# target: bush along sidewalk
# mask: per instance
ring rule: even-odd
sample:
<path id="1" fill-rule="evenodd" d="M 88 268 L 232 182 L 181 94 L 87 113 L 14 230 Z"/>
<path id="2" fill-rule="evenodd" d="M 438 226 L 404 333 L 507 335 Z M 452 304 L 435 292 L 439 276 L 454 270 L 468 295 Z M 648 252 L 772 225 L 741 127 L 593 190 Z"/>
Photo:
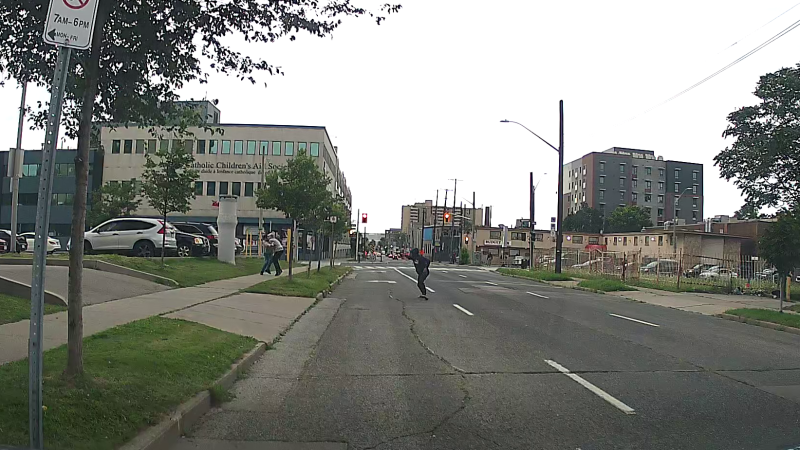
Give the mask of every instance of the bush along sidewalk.
<path id="1" fill-rule="evenodd" d="M 319 294 L 325 292 L 330 288 L 332 284 L 352 270 L 349 266 L 334 266 L 333 268 L 327 267 L 322 267 L 319 273 L 313 268 L 310 273 L 304 272 L 296 272 L 291 280 L 287 277 L 283 277 L 272 280 L 268 280 L 243 290 L 242 292 L 268 294 L 285 296 L 306 297 L 315 297 Z"/>
<path id="2" fill-rule="evenodd" d="M 66 345 L 44 352 L 43 389 L 45 448 L 102 450 L 118 448 L 148 426 L 158 423 L 179 405 L 199 392 L 209 389 L 243 355 L 255 347 L 254 339 L 217 330 L 200 324 L 159 317 L 152 317 L 122 325 L 93 335 L 84 339 L 84 374 L 76 378 L 65 378 L 63 371 L 66 364 Z M 28 361 L 22 360 L 0 366 L 0 429 L 0 443 L 25 447 L 28 443 Z"/>
<path id="3" fill-rule="evenodd" d="M 521 277 L 541 281 L 572 281 L 573 279 L 568 275 L 539 270 L 529 270 L 505 268 L 499 268 L 496 272 L 506 275 Z"/>
<path id="4" fill-rule="evenodd" d="M 584 280 L 578 283 L 578 287 L 600 292 L 625 291 L 635 291 L 636 289 L 629 286 L 619 280 L 613 279 L 587 279 L 589 280 Z"/>

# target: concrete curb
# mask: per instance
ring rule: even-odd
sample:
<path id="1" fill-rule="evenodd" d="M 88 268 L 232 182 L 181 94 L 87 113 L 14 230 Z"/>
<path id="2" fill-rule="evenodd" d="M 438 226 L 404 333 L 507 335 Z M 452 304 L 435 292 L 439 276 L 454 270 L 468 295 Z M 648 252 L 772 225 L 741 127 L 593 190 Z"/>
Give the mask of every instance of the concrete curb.
<path id="1" fill-rule="evenodd" d="M 31 298 L 31 285 L 0 276 L 0 292 L 14 296 L 24 298 Z M 59 295 L 50 291 L 46 290 L 44 292 L 44 303 L 49 304 L 63 306 L 68 306 L 66 299 Z"/>
<path id="2" fill-rule="evenodd" d="M 84 259 L 82 267 L 91 269 L 119 274 L 154 282 L 160 284 L 175 287 L 179 286 L 177 281 L 164 277 L 113 264 L 103 261 L 91 259 Z M 27 258 L 0 258 L 0 265 L 32 265 L 34 260 Z M 69 259 L 57 259 L 53 258 L 46 261 L 47 266 L 61 267 L 69 267 Z"/>
<path id="3" fill-rule="evenodd" d="M 168 417 L 158 424 L 140 433 L 133 439 L 120 448 L 120 450 L 167 450 L 192 426 L 206 413 L 210 410 L 212 405 L 209 390 L 205 390 L 181 405 Z M 214 383 L 214 386 L 220 386 L 226 390 L 231 388 L 240 374 L 248 369 L 259 357 L 265 353 L 267 345 L 261 341 L 255 348 L 246 354 L 237 362 L 233 364 L 230 370 Z"/>
<path id="4" fill-rule="evenodd" d="M 724 319 L 759 326 L 798 335 L 800 335 L 800 328 L 796 328 L 771 322 L 767 322 L 759 320 L 723 313 L 721 314 L 717 314 L 716 316 Z"/>
<path id="5" fill-rule="evenodd" d="M 329 284 L 329 288 L 326 290 L 317 294 L 316 299 L 318 302 L 331 294 L 333 290 L 335 285 L 341 284 L 342 280 L 348 275 L 352 272 L 352 268 L 348 268 L 350 269 L 345 273 L 339 277 L 333 282 Z"/>

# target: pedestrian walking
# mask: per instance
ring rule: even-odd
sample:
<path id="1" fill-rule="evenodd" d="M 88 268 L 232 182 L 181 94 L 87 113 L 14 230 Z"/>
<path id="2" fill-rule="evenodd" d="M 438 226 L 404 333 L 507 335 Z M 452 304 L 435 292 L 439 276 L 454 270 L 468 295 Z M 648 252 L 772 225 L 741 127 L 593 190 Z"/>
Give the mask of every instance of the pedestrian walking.
<path id="1" fill-rule="evenodd" d="M 429 275 L 429 269 L 430 261 L 419 253 L 419 249 L 415 248 L 411 250 L 411 258 L 418 276 L 418 281 L 417 285 L 421 293 L 419 297 L 428 300 L 427 291 L 425 284 L 425 280 Z"/>
<path id="2" fill-rule="evenodd" d="M 272 263 L 272 257 L 274 252 L 270 244 L 268 238 L 266 234 L 262 240 L 262 244 L 264 263 L 261 270 L 261 276 L 265 273 L 271 274 L 270 267 Z"/>
<path id="3" fill-rule="evenodd" d="M 274 232 L 272 232 L 267 235 L 267 241 L 266 245 L 269 247 L 272 252 L 272 256 L 269 263 L 265 263 L 265 268 L 263 268 L 261 274 L 262 276 L 266 267 L 267 271 L 268 271 L 270 265 L 273 265 L 275 269 L 275 276 L 281 275 L 282 271 L 279 262 L 284 253 L 284 248 L 280 241 L 276 237 Z"/>

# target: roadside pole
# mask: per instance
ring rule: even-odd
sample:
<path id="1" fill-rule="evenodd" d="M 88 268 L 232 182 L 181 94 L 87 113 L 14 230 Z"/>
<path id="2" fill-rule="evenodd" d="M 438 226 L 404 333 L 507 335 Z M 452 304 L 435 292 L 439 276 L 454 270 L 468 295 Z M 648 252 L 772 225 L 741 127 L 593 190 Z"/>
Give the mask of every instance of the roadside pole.
<path id="1" fill-rule="evenodd" d="M 264 238 L 263 227 L 263 208 L 259 208 L 259 231 L 258 254 L 259 257 L 263 257 L 263 251 L 264 251 L 262 242 Z M 265 164 L 266 148 L 259 146 L 261 153 L 262 158 L 261 159 L 261 186 L 263 190 L 265 186 Z"/>
<path id="2" fill-rule="evenodd" d="M 24 124 L 27 84 L 25 81 L 22 85 L 21 99 L 18 126 L 16 143 L 16 147 L 8 156 L 13 156 L 13 160 L 9 159 L 8 175 L 11 177 L 11 187 L 12 191 L 10 233 L 10 253 L 16 252 L 17 248 L 17 221 L 19 190 L 19 183 L 20 171 L 23 161 L 24 153 L 22 149 L 22 135 Z"/>
<path id="3" fill-rule="evenodd" d="M 534 218 L 535 214 L 535 189 L 533 181 L 533 172 L 530 172 L 530 218 L 529 222 L 530 230 L 529 236 L 530 242 L 530 265 L 529 269 L 534 271 L 535 251 L 535 228 L 534 226 L 535 222 Z"/>

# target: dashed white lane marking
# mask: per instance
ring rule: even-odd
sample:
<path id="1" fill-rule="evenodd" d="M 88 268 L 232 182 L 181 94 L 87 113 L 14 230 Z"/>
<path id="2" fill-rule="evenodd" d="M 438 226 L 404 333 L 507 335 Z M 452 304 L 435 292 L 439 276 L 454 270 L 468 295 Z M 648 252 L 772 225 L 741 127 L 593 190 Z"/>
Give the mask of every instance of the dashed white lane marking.
<path id="1" fill-rule="evenodd" d="M 485 282 L 485 283 L 493 286 L 498 286 L 498 284 L 492 282 L 486 281 Z"/>
<path id="2" fill-rule="evenodd" d="M 450 273 L 446 270 L 441 270 L 442 273 Z"/>
<path id="3" fill-rule="evenodd" d="M 396 284 L 396 281 L 390 280 L 370 280 L 369 283 L 381 283 Z"/>
<path id="4" fill-rule="evenodd" d="M 416 285 L 417 281 L 417 280 L 404 273 L 397 268 L 394 268 L 395 271 L 414 282 Z M 426 286 L 427 291 L 434 293 L 435 293 L 435 291 L 429 287 Z"/>
<path id="5" fill-rule="evenodd" d="M 469 316 L 474 316 L 474 314 L 457 304 L 453 304 L 454 307 L 460 310 Z"/>
<path id="6" fill-rule="evenodd" d="M 610 404 L 619 409 L 626 414 L 631 415 L 635 415 L 635 410 L 586 380 L 576 374 L 571 373 L 568 369 L 556 362 L 551 360 L 545 360 L 546 363 L 560 372 L 583 386 Z"/>
<path id="7" fill-rule="evenodd" d="M 527 294 L 542 298 L 547 299 L 549 299 L 549 297 L 532 292 L 526 292 Z"/>
<path id="8" fill-rule="evenodd" d="M 660 325 L 640 320 L 628 317 L 615 314 L 611 313 L 609 313 L 609 315 L 615 317 L 643 324 L 654 327 L 660 327 Z"/>
<path id="9" fill-rule="evenodd" d="M 467 278 L 467 276 L 459 274 L 459 277 L 466 278 Z"/>
<path id="10" fill-rule="evenodd" d="M 361 266 L 353 266 L 354 269 L 357 269 L 360 270 L 364 268 Z"/>

